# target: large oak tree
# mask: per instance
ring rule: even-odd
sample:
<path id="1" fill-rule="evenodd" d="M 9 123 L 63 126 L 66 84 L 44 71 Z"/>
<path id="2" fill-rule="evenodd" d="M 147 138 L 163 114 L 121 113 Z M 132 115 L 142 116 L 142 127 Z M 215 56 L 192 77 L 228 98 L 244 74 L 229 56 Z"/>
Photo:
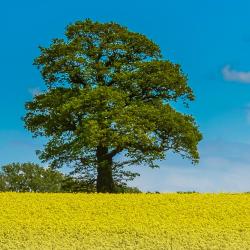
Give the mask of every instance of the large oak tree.
<path id="1" fill-rule="evenodd" d="M 163 59 L 159 46 L 142 34 L 133 32 L 122 26 L 113 22 L 107 23 L 94 22 L 88 19 L 83 21 L 79 21 L 67 27 L 64 39 L 53 39 L 51 44 L 48 48 L 40 47 L 41 53 L 34 62 L 40 70 L 47 87 L 44 92 L 34 97 L 32 101 L 26 103 L 27 112 L 24 118 L 26 128 L 36 136 L 43 136 L 48 137 L 48 142 L 39 154 L 41 160 L 50 162 L 52 167 L 72 166 L 77 171 L 95 178 L 98 192 L 115 192 L 115 175 L 123 174 L 128 176 L 132 173 L 120 170 L 127 166 L 143 164 L 153 168 L 157 166 L 154 160 L 163 160 L 168 149 L 190 159 L 193 163 L 197 163 L 199 159 L 197 145 L 202 137 L 193 117 L 179 112 L 173 108 L 172 104 L 180 100 L 187 108 L 189 101 L 194 100 L 193 92 L 187 84 L 187 77 L 182 71 L 179 65 Z M 123 160 L 115 160 L 116 156 L 124 152 Z"/>

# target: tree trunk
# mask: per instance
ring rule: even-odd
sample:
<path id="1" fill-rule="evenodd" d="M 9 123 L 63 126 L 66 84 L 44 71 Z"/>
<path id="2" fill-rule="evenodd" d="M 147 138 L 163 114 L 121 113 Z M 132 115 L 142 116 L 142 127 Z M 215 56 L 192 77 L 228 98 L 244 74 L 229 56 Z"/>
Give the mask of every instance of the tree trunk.
<path id="1" fill-rule="evenodd" d="M 115 187 L 112 174 L 112 157 L 108 156 L 108 148 L 99 146 L 98 145 L 96 154 L 98 163 L 97 170 L 97 192 L 100 193 L 114 193 L 115 191 Z"/>

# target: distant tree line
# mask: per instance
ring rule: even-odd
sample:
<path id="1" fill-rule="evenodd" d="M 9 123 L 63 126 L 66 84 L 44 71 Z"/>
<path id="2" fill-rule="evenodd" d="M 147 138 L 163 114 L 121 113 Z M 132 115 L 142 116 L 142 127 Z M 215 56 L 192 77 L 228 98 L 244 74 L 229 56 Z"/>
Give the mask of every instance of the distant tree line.
<path id="1" fill-rule="evenodd" d="M 86 193 L 96 192 L 96 186 L 94 182 L 90 182 L 89 180 L 85 180 L 79 177 L 74 177 L 70 175 L 62 173 L 49 167 L 45 168 L 34 163 L 28 162 L 26 163 L 13 163 L 5 165 L 0 168 L 0 192 L 62 192 L 88 192 Z M 137 193 L 141 192 L 138 188 L 134 187 L 129 187 L 121 182 L 116 184 L 116 193 Z"/>

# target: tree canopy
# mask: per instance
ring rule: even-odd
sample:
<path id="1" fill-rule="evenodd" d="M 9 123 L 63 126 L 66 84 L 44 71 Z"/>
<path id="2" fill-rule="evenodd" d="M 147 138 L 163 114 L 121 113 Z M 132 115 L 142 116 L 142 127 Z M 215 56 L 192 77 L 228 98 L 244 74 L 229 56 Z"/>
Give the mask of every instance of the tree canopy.
<path id="1" fill-rule="evenodd" d="M 45 168 L 41 167 L 37 164 L 28 162 L 26 163 L 13 163 L 5 165 L 1 167 L 0 176 L 0 191 L 4 191 L 27 192 L 57 192 L 61 191 L 64 178 L 64 175 L 57 171 L 55 171 L 49 168 Z"/>
<path id="2" fill-rule="evenodd" d="M 136 174 L 124 170 L 124 167 L 134 165 L 146 165 L 153 168 L 157 166 L 154 161 L 166 158 L 166 152 L 170 150 L 196 163 L 200 160 L 197 145 L 202 137 L 193 117 L 177 111 L 173 108 L 172 103 L 180 101 L 187 107 L 189 102 L 194 100 L 194 95 L 187 83 L 187 77 L 182 71 L 180 66 L 164 59 L 161 53 L 159 46 L 145 36 L 113 22 L 107 23 L 99 23 L 88 19 L 73 23 L 66 28 L 65 39 L 53 39 L 48 48 L 40 47 L 41 54 L 35 59 L 34 63 L 40 70 L 46 85 L 46 91 L 34 97 L 32 101 L 26 103 L 27 112 L 24 118 L 26 128 L 36 136 L 44 136 L 48 138 L 48 142 L 42 151 L 38 151 L 39 158 L 45 162 L 50 162 L 51 166 L 57 168 L 64 166 L 74 167 L 72 173 L 82 175 L 96 183 L 98 192 L 114 192 L 115 186 L 115 178 L 134 178 Z M 121 161 L 114 158 L 123 152 L 125 156 Z"/>

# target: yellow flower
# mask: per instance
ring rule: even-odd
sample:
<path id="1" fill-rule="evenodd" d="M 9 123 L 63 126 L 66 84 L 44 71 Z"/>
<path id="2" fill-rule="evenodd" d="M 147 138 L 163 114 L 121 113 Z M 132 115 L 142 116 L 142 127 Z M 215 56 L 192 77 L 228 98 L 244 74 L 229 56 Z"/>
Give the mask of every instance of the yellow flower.
<path id="1" fill-rule="evenodd" d="M 64 194 L 14 193 L 0 193 L 0 249 L 43 249 L 84 249 L 88 250 L 123 249 L 144 250 L 177 249 L 226 249 L 230 250 L 239 249 L 249 249 L 250 243 L 250 194 L 175 194 L 171 193 L 165 194 Z"/>

